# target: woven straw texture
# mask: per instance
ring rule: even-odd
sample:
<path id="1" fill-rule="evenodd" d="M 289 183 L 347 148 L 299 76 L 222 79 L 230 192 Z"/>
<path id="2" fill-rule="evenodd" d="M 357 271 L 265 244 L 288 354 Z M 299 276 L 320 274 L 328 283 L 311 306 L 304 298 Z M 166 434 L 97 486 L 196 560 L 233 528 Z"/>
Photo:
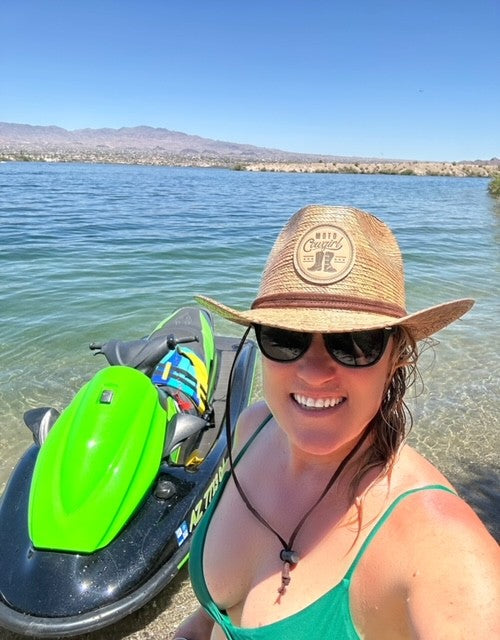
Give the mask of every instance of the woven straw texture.
<path id="1" fill-rule="evenodd" d="M 311 206 L 303 209 L 294 215 L 276 241 L 264 270 L 258 297 L 292 292 L 356 296 L 375 300 L 386 299 L 405 309 L 405 298 L 403 268 L 399 247 L 391 231 L 378 219 L 363 212 L 349 208 Z M 311 229 L 323 225 L 330 225 L 344 230 L 353 241 L 355 256 L 351 272 L 338 282 L 328 285 L 317 284 L 306 282 L 295 269 L 293 261 L 295 250 L 302 237 Z"/>
<path id="2" fill-rule="evenodd" d="M 245 325 L 255 323 L 308 332 L 338 332 L 404 325 L 417 340 L 430 336 L 466 313 L 475 302 L 469 298 L 438 305 L 409 315 L 406 308 L 403 261 L 397 241 L 390 229 L 379 219 L 363 211 L 348 207 L 311 205 L 300 210 L 291 218 L 278 237 L 271 251 L 263 273 L 260 288 L 251 310 L 240 312 L 204 296 L 196 296 L 200 304 L 230 320 Z"/>

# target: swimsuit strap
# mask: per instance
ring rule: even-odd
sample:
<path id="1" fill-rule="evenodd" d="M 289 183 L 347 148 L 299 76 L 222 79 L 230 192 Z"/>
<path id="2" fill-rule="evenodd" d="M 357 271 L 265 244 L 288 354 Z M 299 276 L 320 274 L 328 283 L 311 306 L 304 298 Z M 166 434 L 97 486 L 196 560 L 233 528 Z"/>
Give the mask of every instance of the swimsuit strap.
<path id="1" fill-rule="evenodd" d="M 362 557 L 375 536 L 390 516 L 396 507 L 407 497 L 418 492 L 430 490 L 441 490 L 456 495 L 456 492 L 446 486 L 438 484 L 434 484 L 408 490 L 397 497 L 389 506 L 377 522 L 363 543 L 354 560 L 346 574 L 344 579 L 351 581 L 350 580 Z"/>
<path id="2" fill-rule="evenodd" d="M 234 465 L 237 465 L 240 460 L 254 440 L 264 427 L 272 418 L 272 414 L 269 414 L 261 423 L 251 436 L 248 439 L 236 457 L 234 461 Z"/>
<path id="3" fill-rule="evenodd" d="M 444 485 L 438 484 L 432 484 L 408 490 L 399 495 L 389 506 L 377 522 L 363 543 L 355 558 L 344 577 L 345 580 L 350 581 L 358 565 L 367 549 L 374 538 L 395 509 L 406 497 L 422 491 L 433 490 L 441 490 L 456 495 L 455 491 Z M 248 439 L 235 459 L 233 464 L 236 466 L 254 440 L 272 418 L 272 414 L 269 414 L 261 423 L 252 435 Z M 231 475 L 228 470 L 226 477 L 227 478 Z"/>

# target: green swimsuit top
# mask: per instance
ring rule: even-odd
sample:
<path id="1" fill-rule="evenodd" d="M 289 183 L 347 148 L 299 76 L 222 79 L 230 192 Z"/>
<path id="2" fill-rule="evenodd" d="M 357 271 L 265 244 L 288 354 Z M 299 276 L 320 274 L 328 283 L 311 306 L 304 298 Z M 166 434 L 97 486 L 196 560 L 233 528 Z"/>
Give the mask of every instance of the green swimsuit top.
<path id="1" fill-rule="evenodd" d="M 417 492 L 427 490 L 442 490 L 453 493 L 450 489 L 442 485 L 430 485 L 406 491 L 394 500 L 377 522 L 364 542 L 343 579 L 334 587 L 305 608 L 290 616 L 265 626 L 254 628 L 244 628 L 235 626 L 225 611 L 219 609 L 208 591 L 203 572 L 203 562 L 204 544 L 210 523 L 230 474 L 228 471 L 224 477 L 217 493 L 199 524 L 193 537 L 190 554 L 189 568 L 192 586 L 198 600 L 206 611 L 223 630 L 230 640 L 262 640 L 305 639 L 318 638 L 322 640 L 329 638 L 337 640 L 361 640 L 355 627 L 350 608 L 350 585 L 355 570 L 374 537 L 397 506 L 404 498 Z M 246 444 L 236 459 L 235 464 L 239 461 L 250 444 L 263 427 L 270 419 L 270 415 L 260 426 Z"/>

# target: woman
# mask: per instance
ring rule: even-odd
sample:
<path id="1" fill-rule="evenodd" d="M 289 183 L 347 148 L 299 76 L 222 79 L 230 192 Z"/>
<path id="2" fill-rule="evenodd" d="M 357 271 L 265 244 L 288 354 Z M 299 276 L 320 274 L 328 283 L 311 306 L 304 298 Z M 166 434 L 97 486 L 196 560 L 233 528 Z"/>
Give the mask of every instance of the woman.
<path id="1" fill-rule="evenodd" d="M 472 307 L 473 300 L 452 301 L 410 315 L 406 310 L 402 256 L 392 232 L 377 218 L 353 208 L 310 206 L 299 211 L 283 229 L 272 250 L 262 278 L 259 294 L 249 311 L 240 312 L 201 296 L 201 304 L 233 321 L 254 328 L 262 356 L 264 401 L 249 408 L 238 420 L 230 473 L 194 536 L 190 565 L 193 586 L 202 606 L 181 625 L 174 637 L 191 640 L 307 638 L 447 640 L 500 637 L 498 618 L 499 559 L 497 545 L 469 506 L 463 502 L 440 472 L 405 443 L 407 415 L 403 397 L 415 371 L 418 343 L 460 317 Z"/>

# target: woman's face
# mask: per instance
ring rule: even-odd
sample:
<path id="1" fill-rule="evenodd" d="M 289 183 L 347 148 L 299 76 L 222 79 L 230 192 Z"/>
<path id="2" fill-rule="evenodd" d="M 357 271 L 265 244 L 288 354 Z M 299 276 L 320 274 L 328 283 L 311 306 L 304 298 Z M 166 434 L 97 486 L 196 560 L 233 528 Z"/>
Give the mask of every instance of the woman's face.
<path id="1" fill-rule="evenodd" d="M 391 367 L 392 338 L 381 358 L 375 365 L 366 367 L 346 367 L 333 360 L 326 350 L 321 334 L 314 334 L 310 347 L 302 357 L 293 362 L 281 363 L 262 357 L 263 385 L 264 397 L 273 415 L 288 438 L 291 446 L 304 454 L 326 456 L 348 451 L 380 407 Z"/>

